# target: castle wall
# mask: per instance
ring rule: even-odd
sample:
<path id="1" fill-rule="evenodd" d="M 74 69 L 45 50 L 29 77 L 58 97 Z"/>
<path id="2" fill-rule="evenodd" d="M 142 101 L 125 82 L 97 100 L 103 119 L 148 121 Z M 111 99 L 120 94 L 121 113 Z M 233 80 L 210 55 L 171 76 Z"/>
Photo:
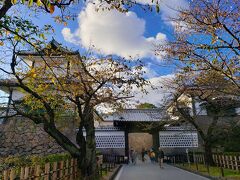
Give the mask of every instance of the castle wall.
<path id="1" fill-rule="evenodd" d="M 55 140 L 51 137 L 43 130 L 42 125 L 35 125 L 32 121 L 22 117 L 18 117 L 10 120 L 6 123 L 0 125 L 0 157 L 4 157 L 12 155 L 16 156 L 35 155 L 44 155 L 56 153 L 61 153 L 65 151 L 55 142 Z"/>
<path id="2" fill-rule="evenodd" d="M 53 154 L 58 153 L 67 152 L 59 146 L 52 137 L 49 136 L 43 129 L 41 124 L 37 125 L 27 118 L 21 117 L 10 118 L 6 123 L 0 125 L 0 157 L 14 156 L 43 155 Z M 125 151 L 124 132 L 116 131 L 96 131 L 97 151 L 106 154 L 124 155 Z M 76 127 L 70 117 L 63 117 L 61 127 L 58 128 L 75 144 L 76 132 Z"/>

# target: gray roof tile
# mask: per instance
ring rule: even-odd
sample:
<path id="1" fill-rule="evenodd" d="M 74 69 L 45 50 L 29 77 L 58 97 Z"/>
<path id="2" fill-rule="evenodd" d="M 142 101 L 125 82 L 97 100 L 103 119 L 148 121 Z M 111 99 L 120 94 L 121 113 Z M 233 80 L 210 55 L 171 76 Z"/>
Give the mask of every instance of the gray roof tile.
<path id="1" fill-rule="evenodd" d="M 167 116 L 165 111 L 161 109 L 124 109 L 124 110 L 117 112 L 115 112 L 109 115 L 104 115 L 103 118 L 106 121 L 137 121 L 141 122 L 150 121 L 150 122 L 155 121 L 160 121 L 164 119 L 166 119 Z"/>

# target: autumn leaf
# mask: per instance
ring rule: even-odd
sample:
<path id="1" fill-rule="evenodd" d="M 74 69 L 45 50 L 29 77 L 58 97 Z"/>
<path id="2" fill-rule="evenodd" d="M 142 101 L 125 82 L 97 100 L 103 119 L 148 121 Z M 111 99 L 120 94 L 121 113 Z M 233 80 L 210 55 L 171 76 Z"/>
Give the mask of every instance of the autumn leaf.
<path id="1" fill-rule="evenodd" d="M 50 7 L 50 13 L 53 14 L 55 9 L 54 5 L 51 4 Z"/>
<path id="2" fill-rule="evenodd" d="M 29 0 L 28 2 L 28 6 L 32 6 L 33 4 L 33 0 Z"/>
<path id="3" fill-rule="evenodd" d="M 159 13 L 160 12 L 160 8 L 158 3 L 156 6 L 156 12 Z"/>
<path id="4" fill-rule="evenodd" d="M 13 4 L 16 4 L 17 2 L 17 0 L 11 0 L 12 5 Z"/>
<path id="5" fill-rule="evenodd" d="M 215 44 L 218 38 L 219 37 L 213 36 L 211 43 L 211 44 Z"/>
<path id="6" fill-rule="evenodd" d="M 9 31 L 6 31 L 6 36 L 7 36 L 11 33 Z"/>
<path id="7" fill-rule="evenodd" d="M 37 6 L 41 6 L 42 4 L 41 0 L 37 0 Z"/>
<path id="8" fill-rule="evenodd" d="M 15 41 L 20 41 L 21 39 L 19 36 L 15 35 L 14 38 Z"/>

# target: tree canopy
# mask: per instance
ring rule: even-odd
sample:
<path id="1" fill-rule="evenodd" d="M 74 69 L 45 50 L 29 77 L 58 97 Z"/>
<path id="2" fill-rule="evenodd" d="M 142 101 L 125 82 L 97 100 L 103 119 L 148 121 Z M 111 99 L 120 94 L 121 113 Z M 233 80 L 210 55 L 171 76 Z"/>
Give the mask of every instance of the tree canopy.
<path id="1" fill-rule="evenodd" d="M 74 157 L 78 158 L 82 173 L 85 175 L 94 174 L 96 169 L 94 119 L 94 111 L 97 106 L 107 104 L 113 107 L 118 108 L 125 104 L 127 99 L 132 97 L 131 89 L 135 86 L 143 90 L 143 86 L 148 83 L 142 76 L 142 65 L 137 63 L 133 68 L 127 61 L 120 59 L 114 59 L 110 57 L 81 56 L 77 51 L 73 53 L 62 48 L 52 50 L 51 45 L 40 51 L 35 51 L 37 57 L 31 54 L 27 55 L 23 52 L 16 51 L 17 42 L 14 46 L 11 65 L 11 72 L 7 72 L 13 77 L 12 81 L 1 81 L 0 85 L 11 89 L 13 80 L 14 86 L 20 88 L 25 94 L 22 102 L 16 102 L 12 98 L 10 104 L 16 112 L 16 115 L 21 115 L 30 119 L 37 124 L 43 124 L 44 130 L 55 139 L 57 143 L 67 151 Z M 77 124 L 76 145 L 65 136 L 58 127 L 59 117 L 68 110 L 74 113 Z M 30 67 L 26 69 L 21 66 L 21 61 L 35 62 Z M 86 131 L 86 140 L 83 133 L 84 128 Z"/>
<path id="2" fill-rule="evenodd" d="M 230 80 L 239 90 L 240 86 L 239 82 L 240 78 L 240 66 L 239 62 L 240 48 L 239 16 L 240 6 L 240 2 L 236 0 L 227 1 L 223 0 L 216 1 L 200 0 L 191 2 L 189 9 L 181 10 L 178 17 L 170 18 L 176 24 L 175 39 L 169 41 L 165 47 L 158 46 L 155 52 L 160 53 L 165 50 L 167 56 L 165 57 L 169 59 L 179 67 L 179 72 L 186 73 L 209 71 L 209 70 L 214 71 L 225 78 Z"/>
<path id="3" fill-rule="evenodd" d="M 73 156 L 78 159 L 78 164 L 81 169 L 83 176 L 94 175 L 96 168 L 94 122 L 94 111 L 97 106 L 107 104 L 115 108 L 118 108 L 125 104 L 126 100 L 132 96 L 131 91 L 135 85 L 143 90 L 143 85 L 147 83 L 142 76 L 142 65 L 131 63 L 123 59 L 117 59 L 110 56 L 106 57 L 94 56 L 90 53 L 86 56 L 64 52 L 62 48 L 52 50 L 47 44 L 47 35 L 51 34 L 55 31 L 51 25 L 46 24 L 41 28 L 33 22 L 30 16 L 24 17 L 18 16 L 18 10 L 30 11 L 36 16 L 42 13 L 46 13 L 55 18 L 56 22 L 65 24 L 76 17 L 71 8 L 82 2 L 79 1 L 68 0 L 5 0 L 0 2 L 0 43 L 2 54 L 0 71 L 7 75 L 8 80 L 0 82 L 0 86 L 9 87 L 10 96 L 10 100 L 8 104 L 8 113 L 10 107 L 14 109 L 16 113 L 15 115 L 20 115 L 28 118 L 37 124 L 42 124 L 45 131 L 56 140 L 56 142 Z M 58 125 L 60 116 L 67 111 L 73 114 L 77 124 L 76 143 L 72 142 L 68 137 L 64 135 Z M 99 2 L 97 8 L 104 8 L 104 10 L 116 9 L 120 11 L 126 11 L 134 5 L 139 5 L 142 7 L 152 10 L 152 6 L 143 6 L 133 1 L 104 0 Z M 22 101 L 18 102 L 11 99 L 12 86 L 24 92 L 25 96 Z M 33 62 L 36 56 L 30 54 L 24 56 L 22 50 L 24 49 L 37 54 L 39 60 L 29 67 L 23 63 L 26 59 Z M 83 134 L 84 129 L 86 132 L 86 140 Z M 159 11 L 158 4 L 155 9 Z M 58 58 L 53 58 L 55 54 Z M 7 113 L 5 118 L 9 118 Z"/>
<path id="4" fill-rule="evenodd" d="M 171 118 L 176 119 L 175 123 L 179 122 L 181 124 L 189 124 L 193 126 L 198 132 L 203 142 L 203 145 L 205 149 L 205 154 L 207 163 L 213 164 L 212 153 L 212 149 L 219 143 L 218 139 L 220 139 L 224 133 L 229 133 L 232 131 L 231 124 L 238 124 L 239 120 L 236 115 L 235 109 L 239 107 L 240 104 L 237 91 L 239 90 L 231 80 L 225 78 L 223 74 L 222 74 L 217 71 L 211 70 L 209 71 L 204 71 L 200 73 L 190 73 L 183 75 L 181 74 L 174 79 L 172 83 L 166 85 L 172 88 L 175 83 L 175 89 L 171 96 L 171 100 L 168 105 Z M 231 93 L 230 89 L 235 89 L 237 93 Z"/>
<path id="5" fill-rule="evenodd" d="M 151 109 L 158 108 L 153 104 L 149 103 L 145 102 L 146 103 L 142 103 L 136 106 L 136 108 L 141 109 Z"/>

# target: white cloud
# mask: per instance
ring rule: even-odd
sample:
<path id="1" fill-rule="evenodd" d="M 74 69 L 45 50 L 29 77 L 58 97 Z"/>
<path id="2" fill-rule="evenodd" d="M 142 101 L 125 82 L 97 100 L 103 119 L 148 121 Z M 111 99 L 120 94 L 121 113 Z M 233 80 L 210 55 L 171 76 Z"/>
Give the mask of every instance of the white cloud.
<path id="1" fill-rule="evenodd" d="M 157 107 L 161 107 L 161 105 L 165 105 L 165 104 L 173 91 L 175 89 L 168 86 L 167 88 L 166 84 L 170 84 L 167 82 L 171 82 L 175 76 L 174 74 L 168 74 L 170 75 L 158 76 L 160 77 L 155 77 L 148 79 L 150 81 L 151 85 L 152 86 L 145 86 L 144 89 L 148 92 L 147 94 L 142 92 L 139 88 L 135 87 L 133 87 L 131 95 L 135 96 L 134 97 L 130 99 L 125 103 L 124 104 L 124 108 L 136 108 L 136 105 L 147 102 L 156 105 Z M 107 113 L 115 111 L 116 110 L 110 106 L 112 105 L 106 104 L 102 104 L 96 108 L 98 111 L 103 113 Z"/>
<path id="2" fill-rule="evenodd" d="M 143 67 L 142 70 L 143 71 L 145 72 L 144 75 L 145 78 L 149 79 L 150 78 L 157 77 L 158 75 L 158 73 L 153 69 L 152 69 L 150 64 L 148 64 L 148 65 Z"/>
<path id="3" fill-rule="evenodd" d="M 131 57 L 135 58 L 152 57 L 154 56 L 153 45 L 154 44 L 164 43 L 167 39 L 166 35 L 162 33 L 158 33 L 155 37 L 148 37 L 148 38 L 144 36 L 145 28 L 145 20 L 140 18 L 133 12 L 121 13 L 116 10 L 104 11 L 100 10 L 96 11 L 95 6 L 89 2 L 85 9 L 80 12 L 78 19 L 79 27 L 73 34 L 69 28 L 64 28 L 62 31 L 63 36 L 66 41 L 81 45 L 86 48 L 93 46 L 103 54 L 107 55 L 112 54 L 127 58 Z"/>
<path id="4" fill-rule="evenodd" d="M 157 106 L 159 106 L 164 103 L 170 94 L 173 90 L 168 87 L 168 89 L 165 85 L 166 82 L 169 81 L 174 78 L 174 74 L 168 74 L 170 75 L 158 76 L 160 77 L 155 77 L 148 79 L 153 87 L 153 88 L 150 86 L 145 87 L 146 91 L 148 92 L 147 94 L 143 93 L 137 88 L 136 87 L 133 91 L 134 97 L 131 101 L 132 101 L 133 106 L 137 103 L 145 103 L 145 102 L 153 104 Z"/>
<path id="5" fill-rule="evenodd" d="M 188 9 L 189 7 L 189 3 L 185 0 L 163 0 L 161 4 L 160 5 L 160 9 L 162 6 L 162 13 L 161 11 L 162 17 L 162 19 L 168 23 L 169 23 L 174 26 L 178 25 L 175 23 L 177 22 L 169 21 L 168 18 L 177 18 L 179 14 L 179 10 Z"/>
<path id="6" fill-rule="evenodd" d="M 79 41 L 76 40 L 73 34 L 72 34 L 70 29 L 68 28 L 63 28 L 62 30 L 62 34 L 66 42 L 67 41 L 71 43 L 78 44 L 80 44 Z"/>
<path id="7" fill-rule="evenodd" d="M 189 4 L 187 0 L 153 0 L 155 1 L 149 0 L 136 0 L 136 2 L 143 4 L 155 5 L 157 1 L 158 1 L 160 9 L 161 16 L 162 20 L 163 20 L 168 24 L 172 24 L 170 25 L 176 26 L 176 23 L 168 20 L 170 19 L 167 18 L 176 18 L 179 14 L 179 10 L 187 9 L 189 8 Z"/>

